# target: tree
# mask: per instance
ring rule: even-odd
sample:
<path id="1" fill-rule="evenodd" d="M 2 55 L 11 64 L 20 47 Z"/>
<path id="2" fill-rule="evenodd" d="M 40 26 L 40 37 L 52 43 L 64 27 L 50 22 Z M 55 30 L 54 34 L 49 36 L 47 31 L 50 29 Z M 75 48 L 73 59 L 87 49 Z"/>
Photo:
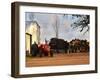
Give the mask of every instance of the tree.
<path id="1" fill-rule="evenodd" d="M 89 29 L 90 25 L 89 27 L 90 19 L 89 21 L 90 16 L 88 15 L 72 15 L 72 17 L 77 17 L 78 19 L 74 22 L 73 22 L 71 26 L 74 28 L 81 28 L 80 31 L 81 32 L 86 28 L 87 28 L 85 32 L 85 33 L 89 31 Z"/>
<path id="2" fill-rule="evenodd" d="M 70 16 L 72 17 L 72 20 L 74 20 L 73 23 L 71 24 L 71 27 L 73 27 L 73 28 L 80 28 L 80 32 L 84 31 L 85 30 L 84 34 L 89 31 L 89 27 L 90 27 L 89 24 L 90 24 L 90 20 L 89 20 L 90 19 L 90 16 L 89 15 L 77 15 L 77 14 L 74 14 Z M 63 15 L 66 16 L 66 14 Z M 85 29 L 86 28 L 86 29 Z"/>
<path id="3" fill-rule="evenodd" d="M 32 13 L 30 13 L 29 16 L 30 21 L 34 21 L 34 14 Z"/>
<path id="4" fill-rule="evenodd" d="M 59 30 L 58 31 L 59 27 L 59 19 L 56 13 L 53 18 L 54 20 L 54 22 L 52 23 L 56 36 L 56 38 L 58 38 Z"/>

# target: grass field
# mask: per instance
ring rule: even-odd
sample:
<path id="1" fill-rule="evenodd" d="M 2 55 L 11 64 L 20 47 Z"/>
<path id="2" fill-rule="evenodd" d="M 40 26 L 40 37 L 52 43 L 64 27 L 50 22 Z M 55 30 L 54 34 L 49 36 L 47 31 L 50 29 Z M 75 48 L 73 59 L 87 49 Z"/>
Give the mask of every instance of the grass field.
<path id="1" fill-rule="evenodd" d="M 38 57 L 26 57 L 26 67 L 30 67 L 43 66 L 51 66 L 64 65 L 74 65 L 85 64 L 89 64 L 89 53 L 72 53 L 68 54 L 60 53 L 58 54 L 54 54 L 54 56 L 52 57 L 40 57 L 42 58 Z"/>

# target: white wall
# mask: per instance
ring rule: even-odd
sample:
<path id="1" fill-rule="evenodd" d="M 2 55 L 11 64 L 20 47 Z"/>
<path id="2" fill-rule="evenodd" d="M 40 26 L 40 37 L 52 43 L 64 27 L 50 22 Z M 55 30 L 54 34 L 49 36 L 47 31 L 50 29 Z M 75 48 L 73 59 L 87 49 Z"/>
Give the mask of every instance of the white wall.
<path id="1" fill-rule="evenodd" d="M 0 5 L 0 80 L 16 80 L 16 79 L 11 77 L 10 74 L 11 62 L 10 58 L 11 60 L 11 2 L 16 1 L 14 0 L 1 0 Z M 57 76 L 50 77 L 46 77 L 30 78 L 22 78 L 17 80 L 100 80 L 100 70 L 99 68 L 99 73 L 95 74 L 89 74 L 73 75 Z M 29 1 L 34 2 L 49 3 L 64 4 L 84 5 L 95 6 L 95 5 L 99 7 L 100 10 L 100 7 L 100 0 L 15 0 L 18 1 Z M 100 53 L 99 55 L 100 49 L 98 52 L 98 67 L 100 67 Z M 100 24 L 99 22 L 98 29 L 98 34 L 100 34 L 100 30 L 99 32 L 100 28 Z M 100 38 L 98 35 L 98 44 L 100 44 Z M 100 22 L 100 16 L 98 16 L 99 20 Z M 98 14 L 100 14 L 100 11 L 99 12 Z M 100 46 L 100 45 L 98 46 L 99 48 Z"/>

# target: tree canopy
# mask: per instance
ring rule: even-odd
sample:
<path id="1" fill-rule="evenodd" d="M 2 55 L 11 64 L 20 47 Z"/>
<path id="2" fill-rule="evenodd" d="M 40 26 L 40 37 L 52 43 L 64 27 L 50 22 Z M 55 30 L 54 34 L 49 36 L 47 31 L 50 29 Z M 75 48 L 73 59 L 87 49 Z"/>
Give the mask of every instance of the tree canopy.
<path id="1" fill-rule="evenodd" d="M 89 26 L 90 28 L 89 23 L 90 25 L 90 19 L 89 21 L 90 17 L 89 15 L 72 15 L 72 18 L 77 18 L 77 20 L 72 23 L 71 26 L 74 28 L 80 28 L 80 32 L 82 32 L 86 27 L 86 31 L 84 33 L 88 32 L 89 30 Z"/>

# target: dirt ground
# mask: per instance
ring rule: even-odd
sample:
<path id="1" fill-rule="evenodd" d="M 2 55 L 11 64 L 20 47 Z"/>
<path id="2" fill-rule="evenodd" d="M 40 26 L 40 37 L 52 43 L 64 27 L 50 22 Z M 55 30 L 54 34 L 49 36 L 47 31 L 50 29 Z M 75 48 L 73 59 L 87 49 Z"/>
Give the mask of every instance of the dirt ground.
<path id="1" fill-rule="evenodd" d="M 89 53 L 75 53 L 65 54 L 61 53 L 63 54 L 60 53 L 58 54 L 54 54 L 54 56 L 52 57 L 40 57 L 42 58 L 38 57 L 26 57 L 26 67 L 30 67 L 43 66 L 51 66 L 64 65 L 74 65 L 85 64 L 89 64 Z"/>

